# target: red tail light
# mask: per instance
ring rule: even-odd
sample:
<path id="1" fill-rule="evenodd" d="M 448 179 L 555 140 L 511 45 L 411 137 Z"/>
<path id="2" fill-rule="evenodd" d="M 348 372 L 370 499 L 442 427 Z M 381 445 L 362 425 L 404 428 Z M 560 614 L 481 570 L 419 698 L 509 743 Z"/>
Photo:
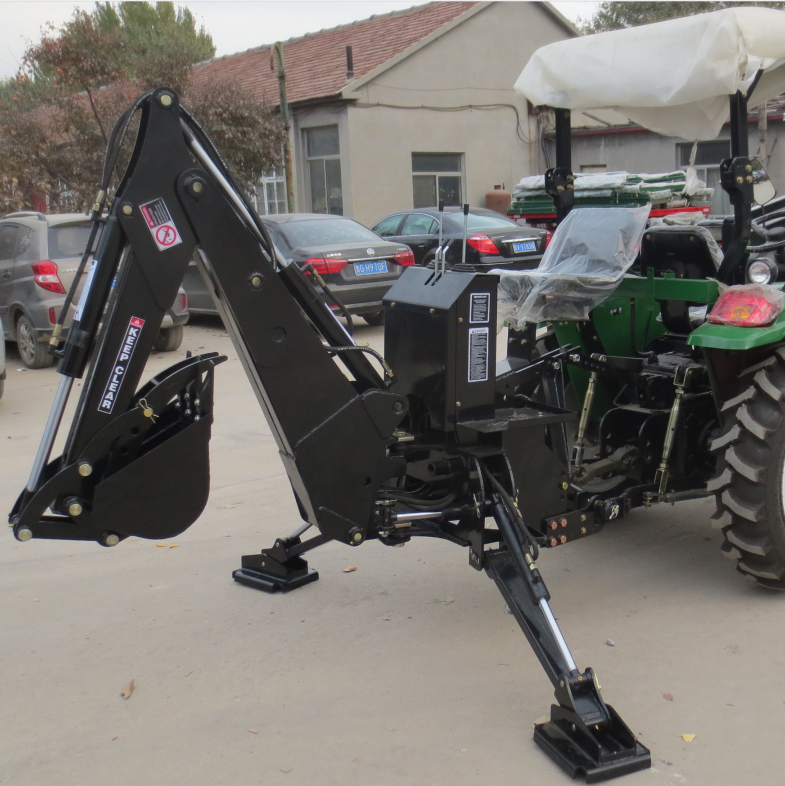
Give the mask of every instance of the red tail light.
<path id="1" fill-rule="evenodd" d="M 711 311 L 708 319 L 709 323 L 749 327 L 760 327 L 770 325 L 782 311 L 783 306 L 781 293 L 761 285 L 747 285 L 736 287 L 731 287 L 722 294 L 716 302 Z"/>
<path id="2" fill-rule="evenodd" d="M 488 255 L 498 255 L 499 251 L 491 238 L 483 234 L 479 234 L 468 238 L 467 243 L 481 253 Z"/>
<path id="3" fill-rule="evenodd" d="M 183 311 L 187 310 L 188 306 L 186 293 L 182 292 L 184 293 L 181 294 L 182 306 Z"/>
<path id="4" fill-rule="evenodd" d="M 304 264 L 304 267 L 311 265 L 317 274 L 324 275 L 338 273 L 349 263 L 346 259 L 331 259 L 327 260 L 319 258 L 308 259 Z M 306 270 L 306 275 L 310 274 L 310 270 Z"/>
<path id="5" fill-rule="evenodd" d="M 546 230 L 545 244 L 545 248 L 547 249 L 553 237 L 553 232 Z"/>
<path id="6" fill-rule="evenodd" d="M 50 307 L 49 312 L 49 319 L 51 324 L 56 324 L 56 318 L 55 309 Z"/>
<path id="7" fill-rule="evenodd" d="M 49 260 L 45 260 L 32 264 L 32 270 L 34 274 L 34 280 L 36 284 L 46 290 L 61 294 L 65 294 L 65 290 L 58 276 L 58 268 L 55 262 Z"/>
<path id="8" fill-rule="evenodd" d="M 399 253 L 393 256 L 393 261 L 397 263 L 402 266 L 410 266 L 415 264 L 414 254 L 411 250 L 407 250 Z"/>

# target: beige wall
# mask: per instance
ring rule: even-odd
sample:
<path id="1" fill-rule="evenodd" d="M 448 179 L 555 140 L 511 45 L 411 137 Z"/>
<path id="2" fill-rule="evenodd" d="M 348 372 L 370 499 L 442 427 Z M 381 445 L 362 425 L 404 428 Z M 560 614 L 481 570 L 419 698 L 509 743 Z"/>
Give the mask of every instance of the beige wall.
<path id="1" fill-rule="evenodd" d="M 411 152 L 441 152 L 464 153 L 465 195 L 472 206 L 484 206 L 484 194 L 501 182 L 509 189 L 523 176 L 537 170 L 537 147 L 518 138 L 515 113 L 511 107 L 446 111 L 388 108 L 376 104 L 451 107 L 482 104 L 512 104 L 519 112 L 522 138 L 533 139 L 537 130 L 534 120 L 529 121 L 525 100 L 511 89 L 532 52 L 541 45 L 570 36 L 567 31 L 537 2 L 495 2 L 370 81 L 357 91 L 358 102 L 348 107 L 345 126 L 341 128 L 342 171 L 345 213 L 369 226 L 390 212 L 413 207 Z"/>

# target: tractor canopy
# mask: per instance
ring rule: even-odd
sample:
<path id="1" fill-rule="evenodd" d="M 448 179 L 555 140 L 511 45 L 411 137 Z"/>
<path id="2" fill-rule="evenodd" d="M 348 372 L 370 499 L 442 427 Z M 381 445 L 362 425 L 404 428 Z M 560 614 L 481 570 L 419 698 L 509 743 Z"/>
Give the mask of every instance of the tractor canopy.
<path id="1" fill-rule="evenodd" d="M 785 92 L 785 11 L 756 7 L 738 7 L 556 42 L 536 50 L 514 85 L 534 106 L 543 105 L 584 112 L 614 110 L 632 121 L 658 133 L 690 139 L 715 139 L 730 114 L 728 96 L 749 91 L 759 71 L 763 71 L 750 99 L 750 108 Z"/>

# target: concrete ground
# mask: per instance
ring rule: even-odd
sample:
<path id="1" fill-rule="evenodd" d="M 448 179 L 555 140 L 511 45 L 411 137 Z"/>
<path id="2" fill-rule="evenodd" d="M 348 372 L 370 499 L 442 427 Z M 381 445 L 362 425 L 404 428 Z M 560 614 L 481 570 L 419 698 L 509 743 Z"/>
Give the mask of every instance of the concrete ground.
<path id="1" fill-rule="evenodd" d="M 134 538 L 111 550 L 87 543 L 16 541 L 7 529 L 0 534 L 0 783 L 18 786 L 212 786 L 219 783 L 311 786 L 506 786 L 566 784 L 569 780 L 531 742 L 531 722 L 547 713 L 552 694 L 549 683 L 491 580 L 469 568 L 466 550 L 426 539 L 392 550 L 372 541 L 357 549 L 331 543 L 311 555 L 321 580 L 287 595 L 265 595 L 230 580 L 242 554 L 256 551 L 298 526 L 297 512 L 273 441 L 220 322 L 203 319 L 188 327 L 181 351 L 151 357 L 151 374 L 182 358 L 186 349 L 226 351 L 232 359 L 217 369 L 217 399 L 212 445 L 212 490 L 207 508 L 196 524 L 167 547 Z M 596 537 L 542 554 L 540 562 L 556 612 L 579 665 L 596 668 L 606 698 L 652 751 L 653 768 L 620 780 L 622 784 L 782 785 L 785 762 L 785 595 L 770 593 L 739 575 L 719 553 L 720 535 L 709 527 L 709 500 L 636 512 Z M 9 375 L 0 409 L 0 511 L 8 511 L 25 484 L 57 381 L 55 370 L 24 371 L 10 346 Z M 360 327 L 360 338 L 380 348 L 382 328 Z M 119 695 L 132 678 L 136 689 L 127 701 Z"/>

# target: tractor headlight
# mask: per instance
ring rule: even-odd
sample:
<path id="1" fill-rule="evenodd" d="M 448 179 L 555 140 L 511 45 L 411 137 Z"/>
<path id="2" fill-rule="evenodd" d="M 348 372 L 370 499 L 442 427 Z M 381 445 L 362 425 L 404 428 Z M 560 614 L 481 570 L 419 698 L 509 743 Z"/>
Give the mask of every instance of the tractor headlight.
<path id="1" fill-rule="evenodd" d="M 747 268 L 747 279 L 750 283 L 759 284 L 768 284 L 776 281 L 778 274 L 778 269 L 776 263 L 771 259 L 767 257 L 758 257 L 749 262 Z"/>

